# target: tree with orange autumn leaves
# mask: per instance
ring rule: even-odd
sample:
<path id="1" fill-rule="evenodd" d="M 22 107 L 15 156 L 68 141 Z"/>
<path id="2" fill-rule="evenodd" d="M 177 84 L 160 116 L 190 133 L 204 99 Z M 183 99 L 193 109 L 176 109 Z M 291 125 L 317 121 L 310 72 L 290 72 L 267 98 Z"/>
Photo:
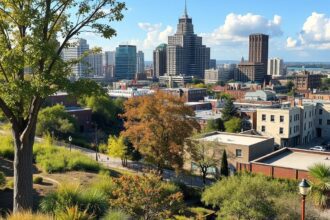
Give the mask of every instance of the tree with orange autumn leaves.
<path id="1" fill-rule="evenodd" d="M 141 175 L 126 175 L 114 180 L 116 185 L 115 189 L 112 193 L 113 199 L 109 200 L 112 207 L 122 210 L 130 215 L 135 219 L 153 220 L 160 219 L 167 219 L 173 217 L 173 215 L 178 214 L 184 208 L 183 195 L 180 191 L 180 188 L 174 184 L 162 181 L 160 176 L 156 175 L 153 173 L 148 173 Z"/>
<path id="2" fill-rule="evenodd" d="M 154 95 L 148 96 L 137 97 L 127 100 L 124 104 L 125 113 L 121 116 L 125 119 L 124 125 L 126 129 L 123 133 L 124 136 L 128 137 L 135 147 L 144 157 L 148 161 L 155 164 L 157 167 L 159 172 L 162 172 L 162 169 L 170 166 L 178 170 L 183 167 L 184 144 L 186 138 L 190 137 L 195 130 L 200 130 L 200 126 L 194 118 L 194 112 L 192 108 L 184 105 L 183 99 L 170 94 L 158 91 Z"/>

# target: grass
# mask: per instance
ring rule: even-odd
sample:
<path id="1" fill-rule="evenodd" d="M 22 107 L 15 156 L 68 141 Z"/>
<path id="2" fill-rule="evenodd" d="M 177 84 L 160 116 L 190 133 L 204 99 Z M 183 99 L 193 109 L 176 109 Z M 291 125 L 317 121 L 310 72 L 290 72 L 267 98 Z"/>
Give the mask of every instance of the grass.
<path id="1" fill-rule="evenodd" d="M 18 212 L 20 213 L 11 214 L 5 218 L 8 220 L 52 220 L 54 219 L 50 216 L 46 214 L 37 213 L 27 212 Z M 0 218 L 1 220 L 1 216 Z"/>

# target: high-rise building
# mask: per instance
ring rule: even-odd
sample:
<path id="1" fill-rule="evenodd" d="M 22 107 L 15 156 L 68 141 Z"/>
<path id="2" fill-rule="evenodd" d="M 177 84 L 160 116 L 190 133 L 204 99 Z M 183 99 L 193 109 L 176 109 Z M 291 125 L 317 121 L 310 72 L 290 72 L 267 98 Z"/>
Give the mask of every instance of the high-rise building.
<path id="1" fill-rule="evenodd" d="M 184 14 L 179 20 L 177 27 L 177 31 L 174 36 L 168 36 L 167 57 L 167 75 L 191 75 L 203 79 L 204 75 L 205 69 L 209 69 L 210 57 L 210 48 L 208 48 L 202 44 L 202 38 L 194 34 L 194 30 L 192 22 L 192 18 L 189 17 L 187 11 L 187 7 L 185 6 Z"/>
<path id="2" fill-rule="evenodd" d="M 110 79 L 114 77 L 115 65 L 115 51 L 105 51 L 103 54 L 102 64 L 103 68 L 103 73 L 105 77 L 105 78 Z"/>
<path id="3" fill-rule="evenodd" d="M 89 50 L 89 45 L 88 45 L 86 40 L 81 38 L 76 41 L 78 42 L 72 42 L 68 48 L 64 48 L 62 55 L 62 56 L 65 61 L 74 60 L 80 59 L 83 55 L 83 54 Z M 84 57 L 81 62 L 80 62 L 76 64 L 72 65 L 72 71 L 73 75 L 77 78 L 82 77 L 88 75 L 88 67 L 89 57 Z"/>
<path id="4" fill-rule="evenodd" d="M 167 63 L 167 51 L 166 53 L 167 48 L 167 44 L 160 44 L 153 52 L 153 61 L 154 73 L 157 78 L 160 76 L 162 76 L 166 73 Z"/>
<path id="5" fill-rule="evenodd" d="M 138 51 L 137 55 L 136 56 L 136 64 L 137 72 L 135 73 L 140 74 L 144 73 L 145 66 L 144 61 L 144 53 L 142 51 Z"/>
<path id="6" fill-rule="evenodd" d="M 102 58 L 102 53 L 98 53 L 94 54 L 90 54 L 88 57 L 88 59 L 90 71 L 89 71 L 91 75 L 97 76 L 101 76 L 103 75 Z"/>
<path id="7" fill-rule="evenodd" d="M 269 36 L 264 34 L 251 34 L 249 37 L 249 62 L 254 63 L 263 63 L 265 71 L 267 71 L 268 53 L 268 44 Z"/>
<path id="8" fill-rule="evenodd" d="M 132 45 L 120 45 L 116 48 L 115 63 L 115 77 L 118 79 L 133 79 L 135 78 L 136 68 L 136 46 Z"/>
<path id="9" fill-rule="evenodd" d="M 279 58 L 272 58 L 268 60 L 268 69 L 267 74 L 276 77 L 285 75 L 284 74 L 283 60 Z"/>
<path id="10" fill-rule="evenodd" d="M 216 59 L 210 59 L 209 68 L 210 69 L 216 69 L 217 67 L 216 63 Z"/>

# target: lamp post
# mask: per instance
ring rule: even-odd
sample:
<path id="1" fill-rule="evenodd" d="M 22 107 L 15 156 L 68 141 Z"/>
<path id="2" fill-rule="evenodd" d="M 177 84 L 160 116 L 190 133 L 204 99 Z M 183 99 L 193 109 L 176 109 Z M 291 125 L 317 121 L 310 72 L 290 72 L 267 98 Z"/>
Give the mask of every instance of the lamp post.
<path id="1" fill-rule="evenodd" d="M 302 196 L 301 211 L 301 220 L 305 220 L 305 199 L 309 191 L 310 187 L 310 186 L 307 181 L 306 179 L 302 179 L 302 180 L 299 184 L 299 191 Z"/>
<path id="2" fill-rule="evenodd" d="M 72 137 L 70 135 L 68 139 L 69 141 L 69 147 L 71 153 L 71 147 Z"/>

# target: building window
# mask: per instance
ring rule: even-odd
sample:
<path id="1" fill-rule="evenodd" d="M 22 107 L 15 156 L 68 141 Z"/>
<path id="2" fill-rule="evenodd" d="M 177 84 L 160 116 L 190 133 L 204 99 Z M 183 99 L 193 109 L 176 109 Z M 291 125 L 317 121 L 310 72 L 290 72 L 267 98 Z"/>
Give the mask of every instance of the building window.
<path id="1" fill-rule="evenodd" d="M 242 150 L 240 149 L 236 149 L 236 157 L 242 157 Z"/>
<path id="2" fill-rule="evenodd" d="M 306 123 L 304 123 L 304 130 L 306 130 Z"/>
<path id="3" fill-rule="evenodd" d="M 289 129 L 289 135 L 291 135 L 292 131 L 291 126 Z"/>
<path id="4" fill-rule="evenodd" d="M 319 119 L 319 125 L 322 125 L 322 119 Z"/>
<path id="5" fill-rule="evenodd" d="M 279 129 L 279 133 L 282 134 L 283 134 L 284 130 L 281 126 Z"/>
<path id="6" fill-rule="evenodd" d="M 280 116 L 280 122 L 284 122 L 284 116 Z"/>
<path id="7" fill-rule="evenodd" d="M 305 120 L 306 119 L 306 115 L 307 115 L 305 111 L 304 116 Z"/>
<path id="8" fill-rule="evenodd" d="M 328 119 L 327 121 L 327 125 L 330 125 L 330 120 Z"/>
<path id="9" fill-rule="evenodd" d="M 264 132 L 265 132 L 265 126 L 261 126 L 261 131 Z"/>
<path id="10" fill-rule="evenodd" d="M 292 122 L 292 115 L 290 115 L 290 122 Z"/>
<path id="11" fill-rule="evenodd" d="M 319 115 L 322 115 L 323 114 L 323 110 L 321 109 L 319 109 Z"/>
<path id="12" fill-rule="evenodd" d="M 275 117 L 274 115 L 271 115 L 271 121 L 274 122 L 275 120 L 274 121 Z"/>
<path id="13" fill-rule="evenodd" d="M 262 114 L 262 121 L 266 121 L 266 115 L 264 114 Z"/>

